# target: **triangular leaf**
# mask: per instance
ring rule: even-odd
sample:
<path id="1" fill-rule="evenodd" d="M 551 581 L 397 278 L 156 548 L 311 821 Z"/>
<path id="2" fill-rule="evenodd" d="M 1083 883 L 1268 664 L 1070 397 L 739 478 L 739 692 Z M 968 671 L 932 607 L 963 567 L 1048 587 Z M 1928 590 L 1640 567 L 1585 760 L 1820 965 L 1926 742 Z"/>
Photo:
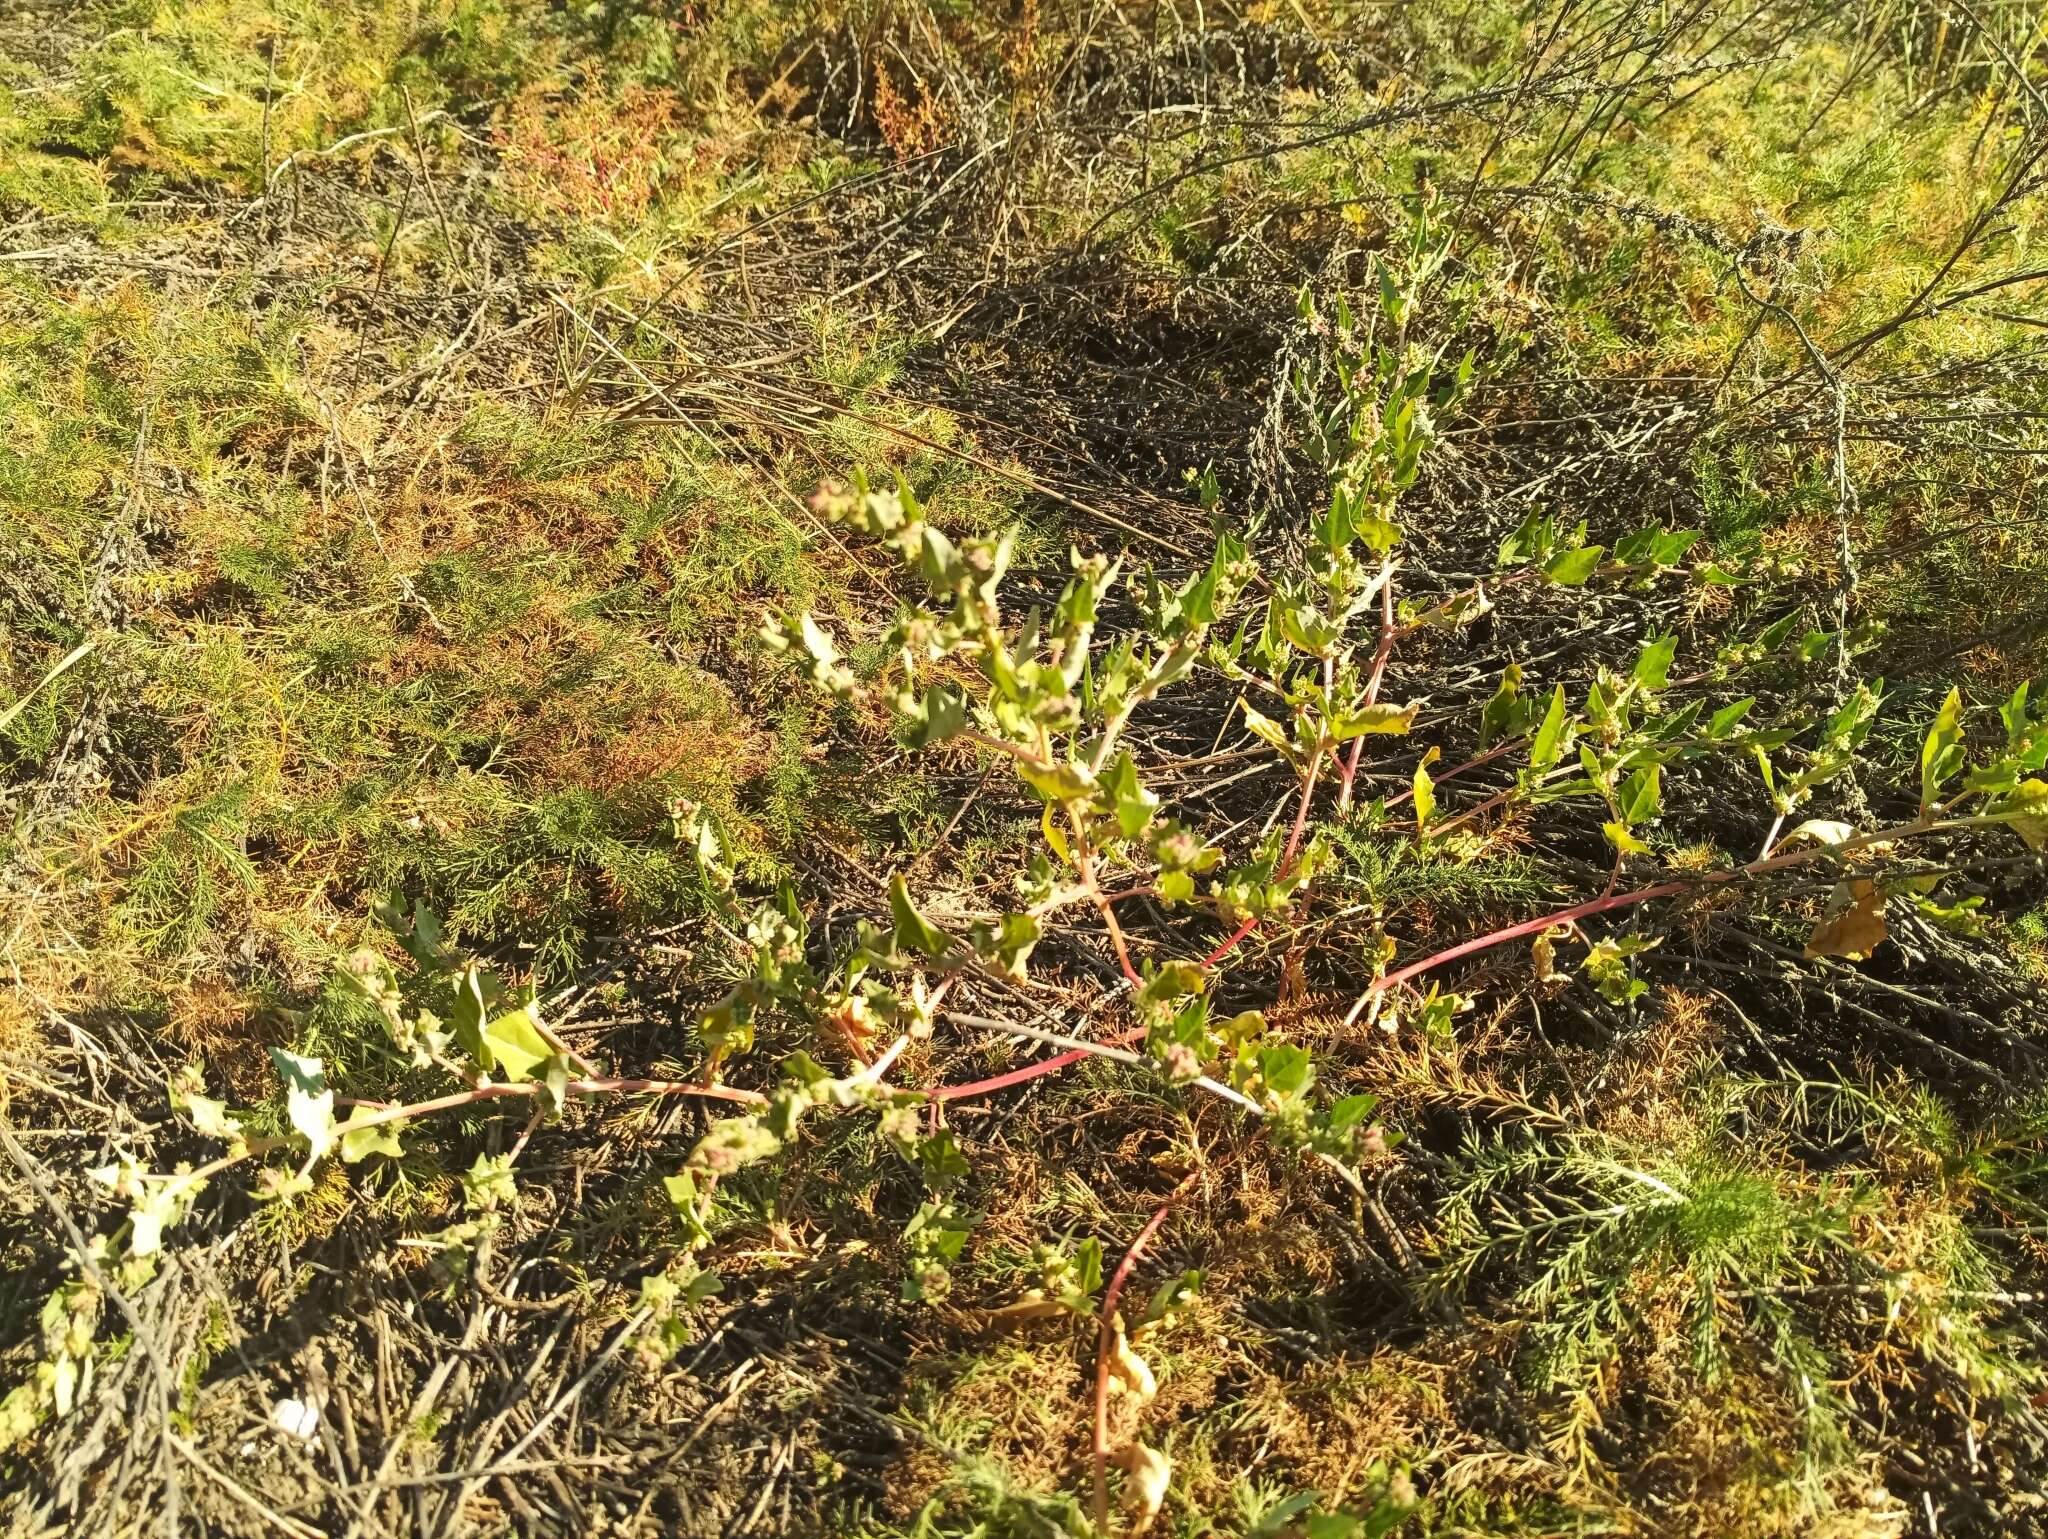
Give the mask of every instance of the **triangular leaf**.
<path id="1" fill-rule="evenodd" d="M 917 950 L 934 959 L 947 951 L 951 943 L 950 938 L 923 918 L 914 905 L 901 872 L 892 875 L 890 891 L 891 908 L 895 926 L 894 943 L 898 951 Z"/>
<path id="2" fill-rule="evenodd" d="M 1543 567 L 1544 576 L 1556 584 L 1567 586 L 1583 585 L 1597 570 L 1605 547 L 1598 545 L 1589 545 L 1562 552 L 1550 559 Z"/>
<path id="3" fill-rule="evenodd" d="M 341 1157 L 345 1163 L 355 1164 L 375 1153 L 394 1158 L 402 1156 L 403 1149 L 398 1137 L 396 1123 L 386 1122 L 370 1127 L 353 1126 L 367 1115 L 360 1112 L 337 1128 Z"/>
<path id="4" fill-rule="evenodd" d="M 531 1004 L 500 1014 L 489 1022 L 483 1033 L 500 1072 L 507 1081 L 519 1082 L 529 1078 L 534 1067 L 556 1051 L 539 1029 L 536 1004 Z"/>

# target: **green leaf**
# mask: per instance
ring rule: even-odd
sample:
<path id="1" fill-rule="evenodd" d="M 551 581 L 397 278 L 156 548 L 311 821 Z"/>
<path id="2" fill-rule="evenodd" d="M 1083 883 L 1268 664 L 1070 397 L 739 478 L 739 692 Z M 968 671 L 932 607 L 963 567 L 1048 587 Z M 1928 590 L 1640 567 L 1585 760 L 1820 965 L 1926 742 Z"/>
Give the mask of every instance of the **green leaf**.
<path id="1" fill-rule="evenodd" d="M 1321 657 L 1330 651 L 1343 638 L 1341 629 L 1313 605 L 1304 603 L 1288 603 L 1277 597 L 1273 600 L 1273 607 L 1281 633 L 1295 647 L 1312 656 Z"/>
<path id="2" fill-rule="evenodd" d="M 1338 711 L 1329 722 L 1331 736 L 1340 742 L 1368 735 L 1408 735 L 1419 713 L 1420 702 L 1401 706 L 1382 704 L 1363 705 L 1352 711 Z"/>
<path id="3" fill-rule="evenodd" d="M 510 1155 L 491 1156 L 479 1153 L 468 1172 L 461 1177 L 467 1208 L 473 1212 L 489 1213 L 501 1206 L 509 1207 L 516 1206 L 518 1193 Z"/>
<path id="4" fill-rule="evenodd" d="M 1637 771 L 1625 782 L 1619 798 L 1624 820 L 1631 825 L 1643 823 L 1661 815 L 1661 767 L 1653 764 Z"/>
<path id="5" fill-rule="evenodd" d="M 1182 629 L 1209 625 L 1214 620 L 1216 594 L 1221 570 L 1220 555 L 1199 575 L 1191 579 L 1178 593 Z"/>
<path id="6" fill-rule="evenodd" d="M 1921 756 L 1921 809 L 1924 813 L 1938 801 L 1941 788 L 1962 766 L 1965 757 L 1960 728 L 1961 700 L 1959 688 L 1951 688 L 1924 738 Z"/>
<path id="7" fill-rule="evenodd" d="M 689 1171 L 663 1178 L 664 1190 L 684 1235 L 687 1246 L 693 1250 L 709 1245 L 713 1237 L 700 1216 L 700 1195 L 696 1180 Z"/>
<path id="8" fill-rule="evenodd" d="M 530 1004 L 505 1012 L 492 1019 L 484 1029 L 483 1035 L 499 1070 L 507 1081 L 520 1082 L 530 1077 L 533 1068 L 551 1056 L 555 1050 L 539 1029 L 536 1004 Z"/>
<path id="9" fill-rule="evenodd" d="M 550 1054 L 543 1064 L 540 1076 L 546 1113 L 550 1121 L 558 1121 L 565 1111 L 572 1068 L 566 1053 L 558 1050 Z"/>
<path id="10" fill-rule="evenodd" d="M 1548 516 L 1531 512 L 1515 532 L 1498 547 L 1498 563 L 1502 566 L 1515 566 L 1544 560 L 1555 541 L 1555 525 Z"/>
<path id="11" fill-rule="evenodd" d="M 481 970 L 473 963 L 466 966 L 456 985 L 452 1024 L 457 1041 L 470 1056 L 478 1069 L 487 1074 L 495 1068 L 495 1061 L 484 1035 L 484 1025 L 489 1015 L 488 986 Z"/>
<path id="12" fill-rule="evenodd" d="M 1676 652 L 1677 636 L 1673 633 L 1652 639 L 1642 650 L 1633 666 L 1632 677 L 1645 689 L 1653 692 L 1664 689 L 1668 682 L 1669 670 Z"/>
<path id="13" fill-rule="evenodd" d="M 395 1123 L 388 1122 L 372 1127 L 361 1127 L 354 1125 L 371 1114 L 359 1112 L 337 1128 L 341 1157 L 346 1164 L 354 1164 L 374 1154 L 397 1158 L 404 1154 Z"/>
<path id="14" fill-rule="evenodd" d="M 1432 746 L 1412 773 L 1412 790 L 1418 837 L 1426 837 L 1429 825 L 1433 818 L 1437 803 L 1434 785 L 1428 773 L 1428 767 L 1441 758 L 1441 748 Z"/>
<path id="15" fill-rule="evenodd" d="M 326 1083 L 321 1058 L 298 1055 L 276 1046 L 268 1049 L 274 1065 L 286 1085 L 288 1119 L 295 1132 L 308 1140 L 314 1158 L 323 1158 L 332 1146 L 334 1125 L 334 1094 Z"/>
<path id="16" fill-rule="evenodd" d="M 1150 973 L 1137 993 L 1136 998 L 1140 1006 L 1160 1001 L 1173 1000 L 1203 992 L 1207 982 L 1207 975 L 1199 965 L 1185 961 L 1169 961 Z"/>
<path id="17" fill-rule="evenodd" d="M 901 1294 L 906 1303 L 923 1301 L 936 1296 L 947 1286 L 947 1265 L 958 1260 L 967 1239 L 978 1221 L 974 1216 L 959 1215 L 950 1203 L 941 1200 L 925 1202 L 907 1223 L 902 1240 L 911 1263 L 909 1274 L 901 1285 Z"/>
<path id="18" fill-rule="evenodd" d="M 1078 800 L 1091 797 L 1096 789 L 1095 777 L 1083 766 L 1065 761 L 1056 761 L 1049 764 L 1020 760 L 1018 766 L 1020 776 L 1043 795 L 1055 802 Z"/>
<path id="19" fill-rule="evenodd" d="M 1702 537 L 1703 530 L 1679 530 L 1658 533 L 1652 543 L 1651 558 L 1658 567 L 1674 567 L 1692 546 Z"/>
<path id="20" fill-rule="evenodd" d="M 1744 697 L 1716 711 L 1710 720 L 1704 734 L 1708 739 L 1717 740 L 1724 738 L 1744 719 L 1755 703 L 1754 697 Z"/>
<path id="21" fill-rule="evenodd" d="M 1306 1049 L 1292 1043 L 1277 1042 L 1260 1045 L 1256 1050 L 1256 1060 L 1259 1076 L 1271 1094 L 1284 1102 L 1305 1094 L 1314 1080 L 1313 1059 Z"/>
<path id="22" fill-rule="evenodd" d="M 914 1150 L 915 1159 L 927 1187 L 935 1193 L 943 1193 L 958 1185 L 969 1173 L 969 1165 L 951 1130 L 943 1129 L 919 1141 Z"/>
<path id="23" fill-rule="evenodd" d="M 762 1116 L 745 1116 L 718 1120 L 697 1144 L 688 1159 L 688 1168 L 717 1177 L 722 1177 L 778 1153 L 783 1139 L 768 1127 Z"/>
<path id="24" fill-rule="evenodd" d="M 1772 763 L 1764 748 L 1758 744 L 1752 744 L 1752 749 L 1758 769 L 1775 812 L 1782 814 L 1789 813 L 1792 805 L 1778 788 Z"/>
<path id="25" fill-rule="evenodd" d="M 1084 1299 L 1090 1299 L 1101 1288 L 1103 1280 L 1102 1247 L 1099 1238 L 1090 1236 L 1077 1245 L 1073 1257 L 1069 1288 Z"/>
<path id="26" fill-rule="evenodd" d="M 912 710 L 898 710 L 905 723 L 904 742 L 912 748 L 925 748 L 954 737 L 964 730 L 967 722 L 967 703 L 964 696 L 951 685 L 940 683 L 930 687 Z"/>
<path id="27" fill-rule="evenodd" d="M 970 928 L 970 943 L 978 956 L 995 963 L 1005 974 L 1021 982 L 1025 977 L 1025 965 L 1031 951 L 1043 933 L 1038 919 L 1027 913 L 1007 913 L 993 926 L 984 921 L 976 921 Z"/>
<path id="28" fill-rule="evenodd" d="M 1776 651 L 1787 639 L 1803 618 L 1803 611 L 1794 611 L 1764 629 L 1756 638 L 1753 645 L 1761 655 L 1768 655 Z"/>
<path id="29" fill-rule="evenodd" d="M 1496 740 L 1515 736 L 1525 728 L 1528 707 L 1519 694 L 1524 670 L 1517 664 L 1509 663 L 1504 671 L 1498 687 L 1483 709 L 1481 715 L 1478 746 L 1483 753 Z"/>
<path id="30" fill-rule="evenodd" d="M 1554 583 L 1565 586 L 1583 585 L 1598 569 L 1605 546 L 1589 545 L 1559 553 L 1543 565 L 1544 576 Z"/>
<path id="31" fill-rule="evenodd" d="M 1584 972 L 1609 1002 L 1616 1005 L 1628 1005 L 1647 991 L 1648 984 L 1633 975 L 1627 959 L 1637 953 L 1653 948 L 1659 941 L 1632 938 L 1618 941 L 1610 937 L 1602 939 L 1592 947 L 1583 965 Z"/>
<path id="32" fill-rule="evenodd" d="M 890 887 L 890 901 L 894 927 L 894 946 L 899 951 L 917 950 L 934 959 L 947 951 L 951 943 L 950 938 L 923 918 L 914 905 L 902 874 L 898 872 L 892 875 Z"/>
<path id="33" fill-rule="evenodd" d="M 2030 686 L 2028 682 L 2023 681 L 2016 688 L 2013 693 L 2000 709 L 2001 720 L 2007 732 L 2007 747 L 2018 748 L 2029 726 L 2027 703 Z"/>
<path id="34" fill-rule="evenodd" d="M 1531 765 L 1538 769 L 1547 769 L 1556 764 L 1561 757 L 1565 741 L 1566 717 L 1565 691 L 1561 683 L 1555 689 L 1531 750 Z"/>
<path id="35" fill-rule="evenodd" d="M 1127 838 L 1137 838 L 1150 823 L 1159 804 L 1159 798 L 1139 782 L 1134 762 L 1128 752 L 1120 752 L 1110 766 L 1101 784 L 1120 828 Z"/>
<path id="36" fill-rule="evenodd" d="M 1384 556 L 1402 537 L 1402 531 L 1397 525 L 1370 508 L 1360 508 L 1353 511 L 1352 519 L 1357 537 L 1376 555 Z"/>
<path id="37" fill-rule="evenodd" d="M 1048 801 L 1041 812 L 1041 831 L 1048 846 L 1061 861 L 1069 865 L 1073 865 L 1073 858 L 1066 836 L 1054 816 L 1055 804 Z"/>

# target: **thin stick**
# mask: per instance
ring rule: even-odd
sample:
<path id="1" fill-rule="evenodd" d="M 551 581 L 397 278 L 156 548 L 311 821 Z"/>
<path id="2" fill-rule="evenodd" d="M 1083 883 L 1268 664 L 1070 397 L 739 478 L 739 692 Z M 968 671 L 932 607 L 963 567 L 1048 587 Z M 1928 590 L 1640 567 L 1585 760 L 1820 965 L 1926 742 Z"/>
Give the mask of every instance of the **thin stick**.
<path id="1" fill-rule="evenodd" d="M 50 670 L 17 701 L 0 714 L 0 731 L 4 731 L 38 693 L 96 648 L 96 641 L 88 639 L 77 646 Z"/>

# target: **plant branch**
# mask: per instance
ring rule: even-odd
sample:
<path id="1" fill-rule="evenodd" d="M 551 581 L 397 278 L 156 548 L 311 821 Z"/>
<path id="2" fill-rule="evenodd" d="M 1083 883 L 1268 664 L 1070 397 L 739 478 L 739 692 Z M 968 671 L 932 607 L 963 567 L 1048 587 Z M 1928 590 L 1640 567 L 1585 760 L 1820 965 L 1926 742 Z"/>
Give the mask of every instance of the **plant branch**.
<path id="1" fill-rule="evenodd" d="M 1091 1443 L 1095 1534 L 1106 1537 L 1109 1533 L 1106 1472 L 1108 1433 L 1107 1407 L 1109 1372 L 1116 1331 L 1116 1311 L 1124 1288 L 1143 1250 L 1161 1228 L 1173 1205 L 1191 1189 L 1198 1173 L 1191 1171 L 1159 1207 L 1140 1231 L 1123 1256 L 1106 1289 L 1099 1317 L 1093 1405 L 1093 1427 Z"/>

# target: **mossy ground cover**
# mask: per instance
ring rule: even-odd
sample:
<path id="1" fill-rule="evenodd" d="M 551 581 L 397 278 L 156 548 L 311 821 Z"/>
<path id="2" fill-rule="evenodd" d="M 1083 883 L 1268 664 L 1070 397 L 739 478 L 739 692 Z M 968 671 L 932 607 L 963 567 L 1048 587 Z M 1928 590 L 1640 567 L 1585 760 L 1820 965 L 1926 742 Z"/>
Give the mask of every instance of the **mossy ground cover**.
<path id="1" fill-rule="evenodd" d="M 1447 974 L 1471 1009 L 1352 1011 L 1385 937 L 1411 957 L 1616 887 L 1628 850 L 1513 799 L 1506 764 L 1485 761 L 1416 829 L 1412 755 L 1367 754 L 1357 808 L 1329 818 L 1315 898 L 1250 931 L 1216 995 L 1310 1052 L 1329 1087 L 1379 1098 L 1351 1187 L 1146 1064 L 1099 1060 L 937 1107 L 913 1161 L 872 1117 L 811 1115 L 781 1154 L 678 1197 L 716 1108 L 688 1095 L 573 1100 L 558 1122 L 471 1100 L 373 1157 L 224 1172 L 132 1277 L 123 1161 L 164 1173 L 220 1152 L 195 1095 L 224 1099 L 253 1138 L 298 1137 L 277 1068 L 317 1057 L 328 1090 L 371 1110 L 449 1091 L 336 970 L 363 946 L 405 963 L 377 904 L 430 909 L 450 950 L 537 994 L 552 1049 L 590 1075 L 755 1095 L 798 1053 L 853 1078 L 887 1042 L 858 1011 L 719 1013 L 791 910 L 819 966 L 892 917 L 891 878 L 944 931 L 1007 912 L 1054 807 L 984 742 L 916 752 L 882 692 L 822 693 L 759 638 L 764 618 L 807 611 L 845 640 L 850 679 L 879 678 L 918 577 L 812 497 L 824 479 L 900 480 L 955 543 L 1015 530 L 1006 605 L 1055 614 L 1071 548 L 1197 578 L 1220 530 L 1244 538 L 1269 583 L 1312 546 L 1331 491 L 1314 447 L 1343 315 L 1385 315 L 1459 374 L 1402 508 L 1404 593 L 1461 592 L 1532 513 L 1609 547 L 1642 526 L 1700 531 L 1684 579 L 1500 588 L 1472 626 L 1405 637 L 1384 672 L 1441 773 L 1464 758 L 1504 668 L 1579 691 L 1670 633 L 1676 696 L 1753 696 L 1756 725 L 1798 724 L 1888 680 L 1853 771 L 1801 814 L 1875 828 L 1911 816 L 1926 724 L 1959 685 L 1972 752 L 2005 740 L 1994 708 L 2042 667 L 2048 560 L 2033 503 L 2044 380 L 2033 242 L 2048 74 L 2032 12 L 1911 7 L 1115 6 L 89 3 L 0 18 L 0 958 L 5 1160 L 5 1497 L 24 1532 L 1096 1534 L 1090 1466 L 1120 1447 L 1118 1533 L 2019 1535 L 2045 1524 L 2043 877 L 2019 844 L 1945 846 L 1941 894 L 1900 887 L 1882 949 L 1804 957 L 1830 884 L 1711 897 L 1613 933 L 1656 943 L 1597 989 L 1518 944 Z M 1185 698 L 1132 718 L 1161 804 L 1239 861 L 1285 816 L 1300 776 L 1242 725 L 1256 689 L 1206 655 Z M 1089 916 L 1047 918 L 1030 978 L 963 982 L 953 1002 L 1096 1040 L 1130 1024 L 1117 961 L 1189 962 L 1219 939 L 1146 890 L 1109 946 Z M 1780 838 L 1753 763 L 1671 769 L 1650 857 L 1667 875 L 1728 870 Z M 1044 1046 L 943 1020 L 895 1048 L 894 1084 L 955 1085 L 1029 1067 Z M 1098 1277 L 1163 1210 L 1125 1297 L 1156 1392 L 1095 1409 Z M 1449 252 L 1406 312 L 1381 292 L 1427 209 Z M 1143 586 L 1104 599 L 1104 635 L 1144 632 Z M 411 1011 L 441 964 L 416 928 L 404 982 Z M 319 1401 L 312 1439 L 273 1425 L 282 1398 Z"/>

